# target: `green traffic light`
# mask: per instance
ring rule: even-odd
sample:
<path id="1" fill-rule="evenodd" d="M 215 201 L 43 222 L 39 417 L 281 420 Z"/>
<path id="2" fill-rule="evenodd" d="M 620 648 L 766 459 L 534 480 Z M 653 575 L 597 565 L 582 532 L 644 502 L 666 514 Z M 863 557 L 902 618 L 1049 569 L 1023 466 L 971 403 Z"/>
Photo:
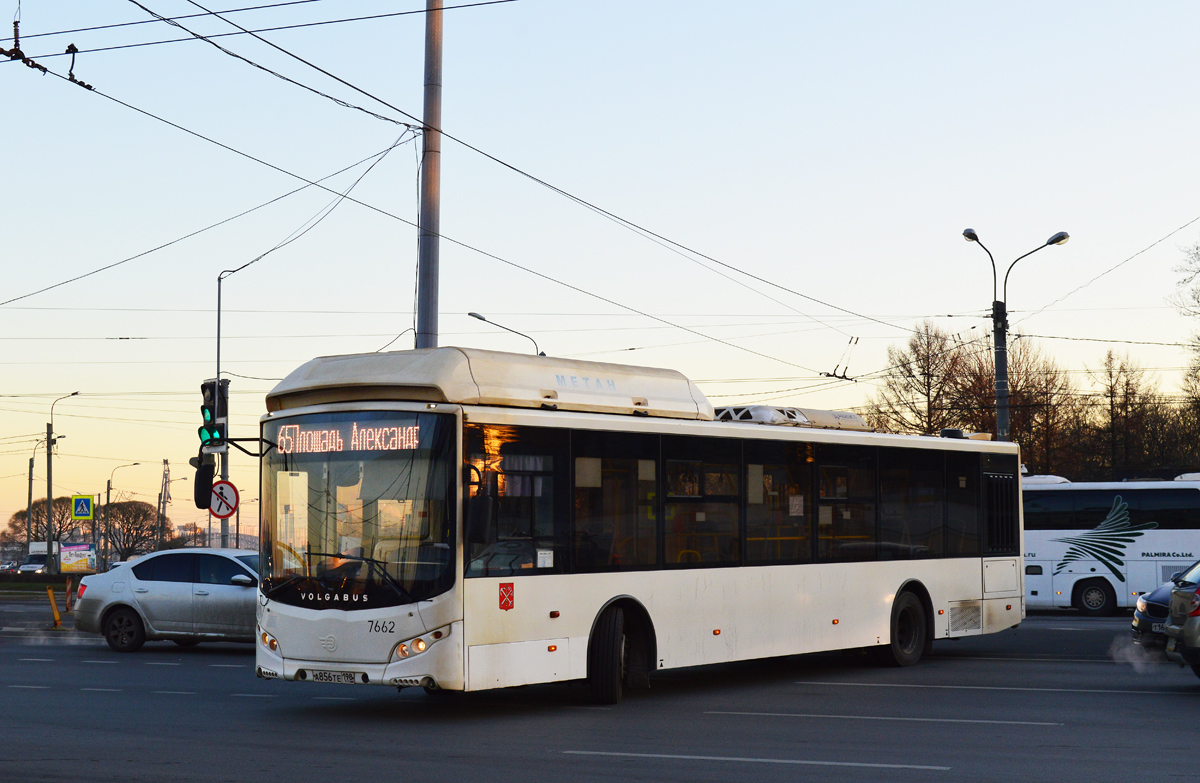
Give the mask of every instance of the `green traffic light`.
<path id="1" fill-rule="evenodd" d="M 212 406 L 202 404 L 201 409 L 203 421 L 207 424 L 211 423 L 214 419 Z"/>

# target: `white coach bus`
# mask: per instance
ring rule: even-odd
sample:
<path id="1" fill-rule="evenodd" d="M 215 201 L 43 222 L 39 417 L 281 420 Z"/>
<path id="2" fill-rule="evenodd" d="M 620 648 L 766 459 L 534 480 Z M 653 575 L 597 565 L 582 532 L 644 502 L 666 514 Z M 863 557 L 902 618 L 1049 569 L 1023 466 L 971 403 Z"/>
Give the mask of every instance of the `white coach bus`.
<path id="1" fill-rule="evenodd" d="M 1025 527 L 1025 580 L 1027 607 L 1075 608 L 1088 615 L 1108 616 L 1121 607 L 1134 607 L 1139 595 L 1148 593 L 1200 558 L 1200 479 L 1196 474 L 1187 474 L 1172 481 L 1146 481 L 1074 483 L 1057 476 L 1030 476 L 1022 480 Z"/>
<path id="2" fill-rule="evenodd" d="M 447 347 L 433 349 L 317 358 L 292 373 L 268 395 L 261 437 L 274 446 L 262 460 L 262 574 L 258 612 L 257 675 L 268 678 L 470 691 L 553 681 L 587 680 L 594 699 L 612 704 L 626 687 L 645 687 L 657 669 L 869 646 L 887 663 L 914 665 L 933 640 L 982 634 L 1013 627 L 1024 618 L 1018 450 L 1014 444 L 872 433 L 852 414 L 757 407 L 715 410 L 693 383 L 675 371 Z"/>

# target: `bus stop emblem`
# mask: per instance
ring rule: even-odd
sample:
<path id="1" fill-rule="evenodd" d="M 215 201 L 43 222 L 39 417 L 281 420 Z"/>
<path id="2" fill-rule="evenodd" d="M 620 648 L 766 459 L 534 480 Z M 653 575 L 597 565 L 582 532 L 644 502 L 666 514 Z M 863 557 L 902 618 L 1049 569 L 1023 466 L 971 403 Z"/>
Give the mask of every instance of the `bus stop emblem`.
<path id="1" fill-rule="evenodd" d="M 507 611 L 514 608 L 515 598 L 514 583 L 499 583 L 499 609 Z"/>

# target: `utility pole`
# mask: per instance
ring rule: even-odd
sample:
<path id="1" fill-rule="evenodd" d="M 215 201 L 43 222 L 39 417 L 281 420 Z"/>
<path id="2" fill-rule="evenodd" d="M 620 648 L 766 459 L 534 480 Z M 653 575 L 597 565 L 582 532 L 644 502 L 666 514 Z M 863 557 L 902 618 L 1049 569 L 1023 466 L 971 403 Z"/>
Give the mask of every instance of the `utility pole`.
<path id="1" fill-rule="evenodd" d="M 46 574 L 57 574 L 57 569 L 55 564 L 53 543 L 54 537 L 54 530 L 52 514 L 53 491 L 52 484 L 52 456 L 54 444 L 53 433 L 52 421 L 47 424 L 46 450 L 47 459 L 46 537 L 47 547 Z"/>
<path id="2" fill-rule="evenodd" d="M 29 464 L 28 500 L 27 502 L 26 533 L 27 545 L 26 552 L 28 555 L 28 547 L 32 540 L 33 531 L 32 508 L 32 491 L 34 464 L 34 457 L 30 456 Z"/>
<path id="3" fill-rule="evenodd" d="M 423 150 L 422 160 L 417 302 L 416 349 L 438 347 L 440 193 L 442 50 L 442 0 L 427 0 L 424 81 Z"/>

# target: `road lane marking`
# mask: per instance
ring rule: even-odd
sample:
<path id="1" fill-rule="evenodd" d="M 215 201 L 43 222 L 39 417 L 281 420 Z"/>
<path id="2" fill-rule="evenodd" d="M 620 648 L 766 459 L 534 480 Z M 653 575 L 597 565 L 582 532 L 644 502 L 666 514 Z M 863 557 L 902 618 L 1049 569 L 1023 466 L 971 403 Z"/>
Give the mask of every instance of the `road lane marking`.
<path id="1" fill-rule="evenodd" d="M 37 658 L 21 658 L 20 661 L 29 662 L 53 662 L 55 659 Z"/>
<path id="2" fill-rule="evenodd" d="M 586 751 L 566 750 L 561 753 L 572 755 L 580 755 L 673 760 L 709 761 L 745 763 L 839 767 L 949 771 L 951 767 L 944 766 L 825 761 L 813 760 L 757 758 L 749 757 L 709 756 L 693 755 Z"/>
<path id="3" fill-rule="evenodd" d="M 117 661 L 105 660 L 84 660 L 80 662 L 83 663 L 106 664 L 114 664 L 118 663 Z"/>
<path id="4" fill-rule="evenodd" d="M 1111 664 L 1124 663 L 1105 657 L 1100 657 L 1081 659 L 1054 657 L 1024 657 L 953 655 L 934 654 L 929 656 L 929 660 L 968 660 L 983 661 L 1055 663 L 1090 663 Z M 1162 663 L 1170 663 L 1165 659 Z"/>
<path id="5" fill-rule="evenodd" d="M 1041 726 L 1061 726 L 1065 724 L 1057 722 L 1042 722 L 976 719 L 959 719 L 908 717 L 823 714 L 756 712 L 722 711 L 707 711 L 703 714 L 739 716 L 808 718 L 859 720 L 939 723 Z"/>
<path id="6" fill-rule="evenodd" d="M 6 687 L 20 689 L 48 689 L 50 686 L 28 685 L 10 685 Z"/>
<path id="7" fill-rule="evenodd" d="M 145 665 L 170 666 L 178 666 L 182 664 L 176 662 L 146 662 Z"/>
<path id="8" fill-rule="evenodd" d="M 108 692 L 117 693 L 122 692 L 121 689 L 99 688 L 80 688 L 81 691 L 90 692 Z"/>
<path id="9" fill-rule="evenodd" d="M 153 694 L 174 695 L 196 695 L 196 692 L 180 691 L 152 691 Z"/>
<path id="10" fill-rule="evenodd" d="M 230 696 L 240 697 L 261 698 L 274 698 L 277 696 L 273 694 L 259 694 L 239 693 L 230 694 Z"/>
<path id="11" fill-rule="evenodd" d="M 1001 686 L 942 685 L 932 684 L 907 684 L 797 681 L 793 684 L 804 685 L 897 688 L 967 690 L 1060 693 L 1121 694 L 1153 694 L 1158 695 L 1188 693 L 1190 691 L 1170 690 L 1139 690 L 1048 688 Z"/>

